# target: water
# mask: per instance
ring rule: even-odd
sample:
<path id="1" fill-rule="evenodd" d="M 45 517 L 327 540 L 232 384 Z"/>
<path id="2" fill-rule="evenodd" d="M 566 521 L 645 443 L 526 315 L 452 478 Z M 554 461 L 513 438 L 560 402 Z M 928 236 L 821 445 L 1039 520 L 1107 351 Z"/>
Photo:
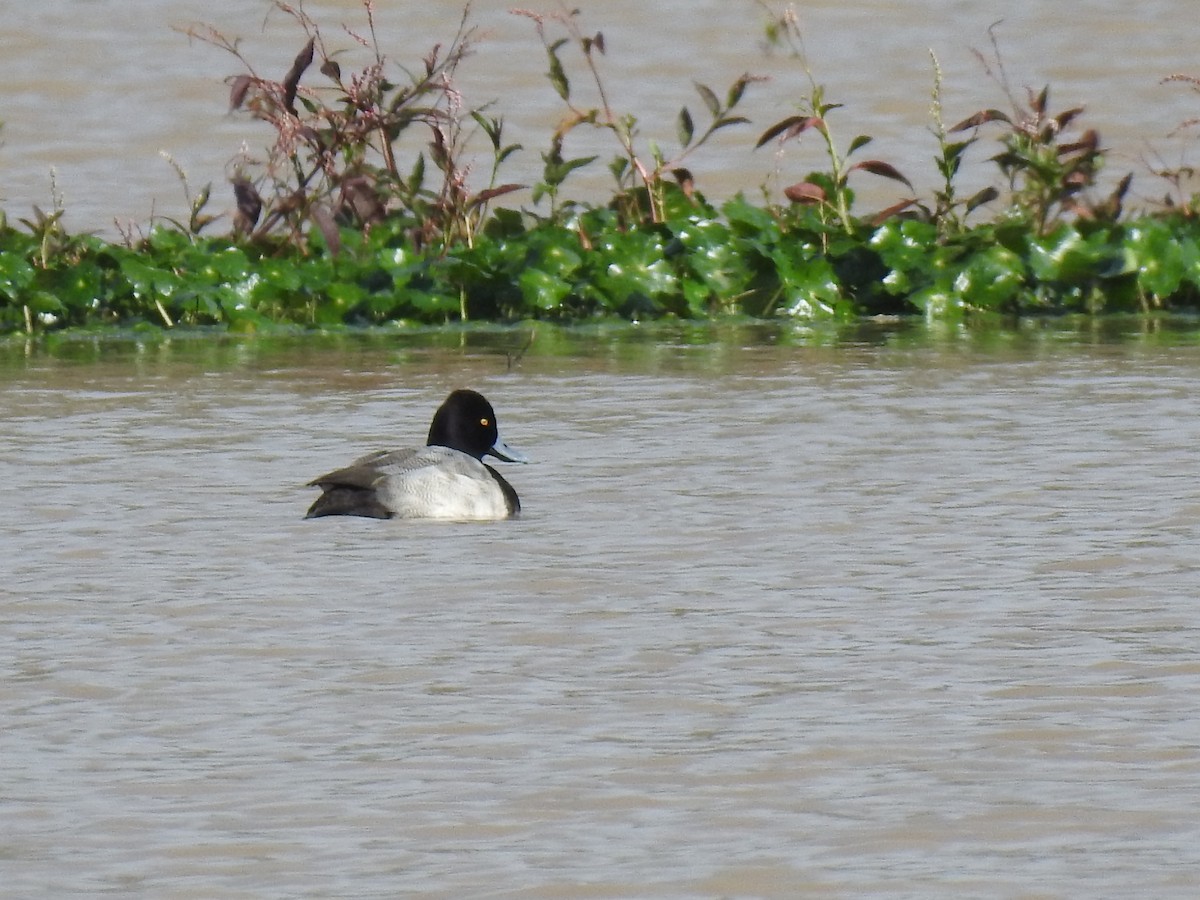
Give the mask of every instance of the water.
<path id="1" fill-rule="evenodd" d="M 0 759 L 0 896 L 397 897 L 1193 896 L 1200 873 L 1200 633 L 1195 556 L 1200 499 L 1194 486 L 1200 353 L 1191 338 L 1096 340 L 1034 330 L 989 341 L 915 340 L 885 329 L 837 343 L 753 328 L 712 339 L 699 332 L 544 334 L 511 370 L 503 353 L 525 340 L 507 332 L 439 338 L 64 344 L 52 355 L 6 349 L 0 376 L 0 507 Z M 482 525 L 300 519 L 313 494 L 302 483 L 361 451 L 418 440 L 447 390 L 469 383 L 493 399 L 506 437 L 536 462 L 505 468 L 526 509 L 519 521 Z"/>
<path id="2" fill-rule="evenodd" d="M 240 44 L 249 62 L 265 76 L 281 78 L 305 40 L 299 29 L 261 0 L 45 0 L 39 3 L 8 3 L 0 16 L 0 121 L 0 203 L 12 220 L 62 203 L 69 230 L 136 231 L 155 217 L 188 218 L 186 194 L 164 152 L 187 173 L 191 195 L 213 182 L 212 214 L 231 210 L 231 162 L 243 147 L 255 156 L 274 139 L 269 129 L 227 112 L 227 77 L 245 71 L 235 58 L 183 35 L 193 23 L 209 23 Z M 1014 95 L 1050 84 L 1052 111 L 1087 105 L 1082 125 L 1099 129 L 1110 160 L 1102 180 L 1107 188 L 1130 170 L 1137 175 L 1130 201 L 1141 205 L 1168 189 L 1148 171 L 1192 162 L 1194 133 L 1170 136 L 1180 123 L 1197 117 L 1197 96 L 1183 84 L 1159 84 L 1171 73 L 1200 75 L 1195 63 L 1191 0 L 1144 0 L 1133 14 L 1125 0 L 1092 0 L 1085 14 L 1063 3 L 998 0 L 983 4 L 954 0 L 817 0 L 798 5 L 813 75 L 844 108 L 831 114 L 830 123 L 842 149 L 860 132 L 877 138 L 867 152 L 900 168 L 926 199 L 937 186 L 929 109 L 933 79 L 930 49 L 945 71 L 944 101 L 947 126 L 987 107 L 1011 108 L 1000 86 L 986 76 L 972 49 L 990 52 L 987 30 L 994 22 Z M 691 85 L 697 79 L 721 93 L 744 71 L 772 77 L 750 89 L 743 110 L 754 126 L 723 132 L 713 146 L 687 160 L 701 190 L 718 200 L 740 190 L 754 197 L 766 181 L 777 198 L 782 188 L 827 165 L 816 143 L 790 148 L 782 160 L 753 144 L 768 126 L 795 112 L 809 90 L 802 68 L 782 54 L 763 55 L 765 11 L 755 0 L 608 0 L 583 4 L 585 31 L 606 34 L 605 78 L 616 110 L 640 118 L 641 152 L 648 160 L 651 138 L 674 153 L 676 115 L 686 103 L 701 124 L 703 106 Z M 481 32 L 476 54 L 462 67 L 460 85 L 468 105 L 506 117 L 509 139 L 525 145 L 502 172 L 502 180 L 534 185 L 541 174 L 541 156 L 565 111 L 545 77 L 546 63 L 530 20 L 508 14 L 512 0 L 476 0 L 473 17 Z M 415 67 L 433 44 L 451 40 L 462 13 L 459 0 L 377 5 L 382 49 L 396 62 Z M 607 136 L 578 131 L 567 141 L 567 156 L 601 155 L 601 161 L 571 177 L 567 194 L 601 202 L 610 196 L 606 163 L 619 149 Z M 333 47 L 353 47 L 340 26 L 366 30 L 360 0 L 326 0 L 304 4 Z M 908 195 L 905 187 L 858 172 L 853 181 L 865 214 Z M 963 196 L 996 179 L 988 160 L 997 150 L 990 137 L 970 152 L 958 187 Z M 579 104 L 595 105 L 584 72 L 570 68 Z M 473 182 L 479 188 L 491 162 L 477 144 Z M 400 168 L 407 172 L 418 144 L 402 146 Z M 530 205 L 528 192 L 506 197 L 514 205 Z"/>

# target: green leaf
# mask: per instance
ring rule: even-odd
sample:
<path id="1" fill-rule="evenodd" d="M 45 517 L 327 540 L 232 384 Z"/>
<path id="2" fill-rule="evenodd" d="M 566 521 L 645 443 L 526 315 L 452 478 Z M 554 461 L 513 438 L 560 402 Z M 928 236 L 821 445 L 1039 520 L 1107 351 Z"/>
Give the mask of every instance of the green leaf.
<path id="1" fill-rule="evenodd" d="M 689 305 L 697 313 L 696 300 L 702 295 L 705 301 L 712 297 L 720 303 L 729 300 L 745 291 L 751 279 L 742 248 L 734 239 L 729 227 L 722 222 L 711 219 L 700 219 L 672 227 L 684 252 L 679 257 L 681 266 L 686 272 L 685 292 L 689 294 Z"/>
<path id="2" fill-rule="evenodd" d="M 731 86 L 728 91 L 726 101 L 726 108 L 730 109 L 736 106 L 742 98 L 747 87 L 752 79 L 748 74 L 744 74 L 737 79 Z"/>
<path id="3" fill-rule="evenodd" d="M 135 293 L 140 299 L 169 298 L 182 284 L 181 278 L 174 273 L 148 264 L 132 257 L 127 257 L 121 260 L 120 270 L 129 282 Z"/>
<path id="4" fill-rule="evenodd" d="M 633 230 L 624 234 L 612 233 L 597 247 L 603 269 L 593 277 L 594 286 L 605 295 L 612 308 L 623 310 L 646 310 L 646 302 L 656 306 L 668 297 L 677 293 L 678 281 L 671 265 L 664 257 L 664 248 L 658 235 L 647 231 Z"/>
<path id="5" fill-rule="evenodd" d="M 366 298 L 366 290 L 359 284 L 344 282 L 336 282 L 329 285 L 326 290 L 327 297 L 338 310 L 343 313 L 347 312 Z"/>
<path id="6" fill-rule="evenodd" d="M 1158 220 L 1145 220 L 1129 230 L 1127 246 L 1132 255 L 1138 284 L 1145 292 L 1160 300 L 1169 297 L 1178 291 L 1189 271 L 1195 271 L 1197 252 L 1195 242 L 1183 243 L 1168 225 Z"/>
<path id="7" fill-rule="evenodd" d="M 562 39 L 548 47 L 549 65 L 550 66 L 548 76 L 555 90 L 563 100 L 569 102 L 570 94 L 570 84 L 556 50 L 565 43 L 567 39 Z"/>
<path id="8" fill-rule="evenodd" d="M 229 248 L 210 256 L 210 271 L 216 274 L 221 280 L 237 280 L 246 277 L 250 267 L 248 259 L 242 250 L 235 248 Z"/>
<path id="9" fill-rule="evenodd" d="M 998 190 L 992 186 L 988 186 L 975 194 L 966 201 L 965 209 L 968 214 L 972 212 L 978 207 L 998 198 L 1000 195 Z"/>
<path id="10" fill-rule="evenodd" d="M 930 259 L 930 255 L 938 240 L 938 230 L 935 224 L 912 219 L 905 220 L 893 219 L 881 225 L 867 242 L 878 254 L 882 262 L 895 273 L 919 272 L 925 269 Z"/>
<path id="11" fill-rule="evenodd" d="M 650 140 L 648 145 L 651 157 L 655 163 L 657 169 L 661 169 L 665 161 L 665 157 L 656 141 Z"/>
<path id="12" fill-rule="evenodd" d="M 587 165 L 594 161 L 597 157 L 591 156 L 556 162 L 547 162 L 544 171 L 543 178 L 548 185 L 555 186 L 562 184 L 570 172 Z"/>
<path id="13" fill-rule="evenodd" d="M 32 312 L 41 314 L 46 313 L 52 314 L 61 312 L 65 309 L 64 305 L 58 297 L 46 291 L 34 291 L 29 295 L 26 303 Z"/>
<path id="14" fill-rule="evenodd" d="M 972 308 L 988 310 L 1004 310 L 1017 301 L 1025 287 L 1025 267 L 1019 256 L 1003 247 L 994 245 L 971 256 L 955 278 L 954 287 L 964 303 Z"/>
<path id="15" fill-rule="evenodd" d="M 962 299 L 960 295 L 953 290 L 939 284 L 915 292 L 909 297 L 909 301 L 914 307 L 922 312 L 927 320 L 948 321 L 959 321 L 963 316 L 964 312 Z"/>
<path id="16" fill-rule="evenodd" d="M 694 126 L 692 118 L 686 106 L 680 109 L 677 124 L 677 135 L 680 145 L 685 148 L 689 146 L 694 135 Z"/>
<path id="17" fill-rule="evenodd" d="M 721 105 L 719 100 L 715 93 L 707 86 L 698 82 L 694 82 L 695 87 L 712 117 L 715 118 L 719 116 L 721 111 Z"/>
<path id="18" fill-rule="evenodd" d="M 33 266 L 24 258 L 14 253 L 0 252 L 0 291 L 14 301 L 18 300 L 22 292 L 33 282 L 36 272 Z"/>
<path id="19" fill-rule="evenodd" d="M 781 250 L 773 254 L 784 296 L 779 311 L 785 315 L 802 318 L 824 318 L 847 314 L 848 309 L 844 303 L 838 279 L 829 260 L 823 257 L 811 257 Z"/>
<path id="20" fill-rule="evenodd" d="M 943 156 L 945 160 L 957 163 L 960 159 L 967 148 L 976 141 L 973 137 L 972 139 L 965 141 L 946 143 L 943 147 Z M 954 169 L 957 170 L 957 164 Z"/>
<path id="21" fill-rule="evenodd" d="M 572 279 L 582 264 L 582 258 L 579 252 L 574 248 L 578 246 L 578 238 L 573 231 L 564 229 L 546 236 L 545 240 L 536 241 L 531 248 L 532 255 L 536 260 L 538 268 L 561 279 Z"/>
<path id="22" fill-rule="evenodd" d="M 873 138 L 866 135 L 858 135 L 851 143 L 846 155 L 849 156 L 856 152 L 860 148 L 872 142 Z"/>
<path id="23" fill-rule="evenodd" d="M 469 113 L 473 120 L 478 124 L 488 137 L 493 146 L 494 150 L 498 152 L 501 144 L 502 120 L 488 117 L 476 110 L 473 110 Z"/>
<path id="24" fill-rule="evenodd" d="M 558 308 L 571 291 L 571 286 L 568 281 L 539 269 L 527 268 L 520 274 L 518 281 L 525 304 L 540 310 L 547 311 Z"/>
<path id="25" fill-rule="evenodd" d="M 1098 270 L 1108 263 L 1114 251 L 1102 242 L 1093 243 L 1085 239 L 1075 227 L 1065 224 L 1046 236 L 1033 238 L 1029 245 L 1029 263 L 1032 273 L 1041 282 L 1064 282 L 1068 284 L 1084 284 L 1095 280 Z"/>
<path id="26" fill-rule="evenodd" d="M 743 116 L 722 116 L 714 121 L 711 127 L 712 132 L 728 127 L 743 124 L 749 124 L 751 120 Z"/>
<path id="27" fill-rule="evenodd" d="M 415 194 L 419 193 L 422 188 L 425 176 L 425 158 L 423 153 L 418 153 L 414 162 L 409 178 L 407 188 L 410 193 Z"/>

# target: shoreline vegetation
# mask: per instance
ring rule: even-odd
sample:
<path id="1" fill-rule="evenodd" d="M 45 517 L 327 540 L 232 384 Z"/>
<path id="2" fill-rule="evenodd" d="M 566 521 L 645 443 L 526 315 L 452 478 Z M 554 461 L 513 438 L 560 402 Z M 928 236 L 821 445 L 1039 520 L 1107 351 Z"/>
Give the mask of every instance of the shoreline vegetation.
<path id="1" fill-rule="evenodd" d="M 1097 130 L 1083 124 L 1083 108 L 1055 109 L 1050 89 L 1017 91 L 1009 83 L 995 34 L 979 61 L 1006 104 L 943 119 L 940 67 L 932 53 L 931 123 L 938 188 L 920 198 L 905 173 L 870 152 L 871 136 L 855 133 L 841 104 L 830 101 L 809 67 L 795 13 L 760 1 L 767 45 L 792 57 L 800 98 L 791 114 L 768 122 L 750 119 L 757 77 L 748 73 L 719 88 L 696 81 L 673 123 L 645 123 L 614 105 L 605 80 L 605 39 L 574 9 L 511 12 L 527 20 L 562 117 L 542 149 L 506 142 L 500 101 L 473 108 L 455 85 L 479 38 L 466 6 L 456 34 L 417 61 L 394 61 L 376 41 L 374 0 L 363 0 L 362 33 L 338 30 L 334 41 L 301 7 L 275 3 L 294 21 L 301 51 L 279 78 L 259 73 L 233 40 L 211 26 L 193 26 L 187 35 L 230 54 L 240 71 L 229 79 L 231 109 L 263 123 L 266 148 L 260 156 L 235 158 L 230 186 L 237 208 L 230 218 L 209 213 L 213 185 L 193 193 L 180 171 L 191 209 L 186 220 L 159 219 L 144 233 L 127 230 L 118 242 L 64 231 L 61 208 L 10 222 L 0 211 L 0 334 L 38 334 L 64 330 L 210 328 L 231 331 L 491 323 L 750 319 L 844 322 L 882 316 L 952 323 L 999 317 L 1200 312 L 1200 197 L 1190 191 L 1194 170 L 1184 165 L 1136 174 L 1162 183 L 1163 200 L 1142 209 L 1128 204 L 1134 172 L 1101 190 L 1106 153 Z M 787 185 L 765 182 L 720 204 L 709 203 L 687 164 L 717 132 L 735 129 L 746 136 L 747 154 L 776 154 L 778 172 L 811 171 Z M 587 167 L 607 167 L 613 184 L 607 203 L 588 203 L 571 197 L 571 175 Z M 896 201 L 884 210 L 860 211 L 854 189 L 865 179 L 883 179 L 896 187 Z M 505 163 L 516 153 L 537 152 L 543 162 L 540 181 L 526 186 L 505 180 Z M 967 156 L 991 164 L 994 183 L 965 197 L 959 193 L 958 174 Z M 611 156 L 572 156 L 573 133 L 595 131 L 611 144 Z M 1200 92 L 1197 77 L 1164 74 L 1163 80 Z"/>

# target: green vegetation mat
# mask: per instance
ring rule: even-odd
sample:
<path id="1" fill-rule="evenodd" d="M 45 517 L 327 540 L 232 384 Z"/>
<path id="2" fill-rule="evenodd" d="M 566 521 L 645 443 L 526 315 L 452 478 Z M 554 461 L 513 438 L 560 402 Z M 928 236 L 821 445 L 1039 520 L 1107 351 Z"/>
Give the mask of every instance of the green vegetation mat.
<path id="1" fill-rule="evenodd" d="M 862 178 L 884 178 L 915 195 L 906 175 L 868 153 L 869 135 L 841 143 L 834 131 L 843 113 L 808 71 L 798 26 L 786 11 L 767 21 L 767 39 L 793 56 L 809 92 L 794 114 L 756 128 L 741 112 L 758 79 L 745 74 L 721 92 L 697 82 L 694 101 L 671 122 L 678 147 L 671 154 L 641 136 L 638 119 L 610 108 L 603 75 L 604 33 L 585 32 L 579 12 L 524 15 L 544 50 L 550 86 L 566 109 L 562 123 L 547 141 L 540 182 L 528 187 L 503 181 L 504 165 L 520 147 L 505 142 L 503 118 L 463 108 L 453 80 L 477 38 L 467 11 L 455 37 L 412 67 L 394 66 L 377 45 L 356 48 L 364 57 L 355 72 L 346 70 L 354 51 L 327 46 L 318 23 L 301 10 L 280 4 L 306 38 L 290 70 L 277 80 L 244 73 L 231 79 L 231 105 L 270 128 L 275 138 L 262 162 L 236 164 L 231 185 L 237 209 L 225 234 L 214 235 L 208 187 L 193 196 L 188 221 L 158 221 L 146 233 L 116 241 L 65 233 L 59 210 L 10 223 L 0 215 L 0 333 L 34 333 L 94 327 L 216 327 L 234 331 L 480 322 L 694 319 L 730 317 L 851 320 L 871 316 L 917 316 L 950 323 L 989 313 L 1007 316 L 1197 311 L 1200 304 L 1200 203 L 1185 190 L 1190 170 L 1152 173 L 1169 185 L 1164 200 L 1151 209 L 1126 208 L 1132 174 L 1104 193 L 1097 182 L 1106 158 L 1097 131 L 1080 127 L 1082 109 L 1052 110 L 1049 89 L 1019 97 L 1002 82 L 1011 110 L 981 109 L 950 127 L 941 120 L 940 71 L 933 62 L 932 113 L 938 186 L 931 197 L 906 196 L 885 211 L 858 213 L 853 187 Z M 749 128 L 748 147 L 792 150 L 803 137 L 821 148 L 823 166 L 779 191 L 708 203 L 685 163 L 718 131 Z M 612 195 L 600 205 L 572 199 L 567 190 L 572 173 L 604 161 L 569 156 L 570 135 L 578 129 L 599 130 L 613 140 Z M 957 175 L 968 153 L 991 153 L 998 183 L 965 197 L 957 193 Z M 236 43 L 210 27 L 191 34 L 229 52 L 252 74 Z M 490 154 L 490 176 L 482 189 L 467 186 L 480 152 Z M 418 133 L 423 150 L 403 160 L 398 141 Z M 363 4 L 371 35 L 373 5 Z"/>

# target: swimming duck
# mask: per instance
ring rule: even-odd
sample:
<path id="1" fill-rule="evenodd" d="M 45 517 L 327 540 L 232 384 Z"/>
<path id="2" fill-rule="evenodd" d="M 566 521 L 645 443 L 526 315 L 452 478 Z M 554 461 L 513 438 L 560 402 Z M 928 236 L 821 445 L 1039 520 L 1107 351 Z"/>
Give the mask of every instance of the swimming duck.
<path id="1" fill-rule="evenodd" d="M 307 512 L 306 518 L 339 515 L 379 518 L 418 518 L 464 520 L 495 520 L 515 516 L 521 509 L 516 491 L 496 470 L 481 461 L 486 454 L 508 462 L 527 462 L 526 457 L 501 441 L 492 405 L 480 394 L 471 390 L 454 390 L 434 414 L 425 448 L 374 452 L 344 467 L 314 479 L 309 485 L 321 487 L 322 492 Z"/>

